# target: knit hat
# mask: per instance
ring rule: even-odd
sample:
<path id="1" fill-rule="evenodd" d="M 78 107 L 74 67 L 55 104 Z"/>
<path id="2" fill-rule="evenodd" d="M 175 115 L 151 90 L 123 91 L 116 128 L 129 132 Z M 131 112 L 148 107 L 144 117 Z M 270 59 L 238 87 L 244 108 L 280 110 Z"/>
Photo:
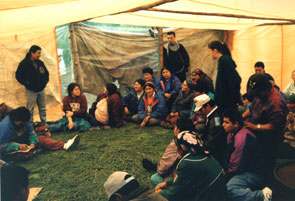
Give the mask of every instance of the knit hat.
<path id="1" fill-rule="evenodd" d="M 136 179 L 128 173 L 120 171 L 115 171 L 117 172 L 112 173 L 108 178 L 104 184 L 105 191 L 106 191 L 108 195 L 108 199 L 110 199 L 113 194 L 115 193 L 127 184 L 132 181 Z M 128 175 L 130 177 L 125 177 Z"/>

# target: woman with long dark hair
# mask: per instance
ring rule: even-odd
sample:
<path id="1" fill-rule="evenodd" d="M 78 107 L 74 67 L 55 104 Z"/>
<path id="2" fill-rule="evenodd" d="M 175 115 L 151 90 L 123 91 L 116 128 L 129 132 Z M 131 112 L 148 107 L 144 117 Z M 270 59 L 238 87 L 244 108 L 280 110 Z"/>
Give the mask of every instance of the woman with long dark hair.
<path id="1" fill-rule="evenodd" d="M 214 41 L 208 44 L 209 52 L 210 56 L 214 59 L 218 59 L 218 69 L 215 87 L 215 101 L 220 110 L 223 111 L 229 108 L 237 108 L 237 104 L 242 102 L 241 101 L 240 86 L 241 82 L 241 78 L 236 70 L 236 65 L 231 56 L 230 51 L 225 43 L 218 41 Z"/>
<path id="2" fill-rule="evenodd" d="M 122 104 L 121 95 L 119 91 L 117 89 L 116 85 L 112 84 L 113 83 L 108 83 L 103 93 L 99 94 L 98 95 L 96 100 L 92 105 L 92 106 L 89 110 L 90 120 L 92 127 L 93 125 L 94 130 L 97 130 L 101 128 L 98 126 L 104 126 L 105 129 L 109 129 L 110 127 L 114 127 L 118 128 L 122 126 L 123 126 L 123 108 Z"/>
<path id="3" fill-rule="evenodd" d="M 74 131 L 78 130 L 82 131 L 86 131 L 90 128 L 90 124 L 89 123 L 86 119 L 87 119 L 87 106 L 88 108 L 86 96 L 81 92 L 80 86 L 76 83 L 70 83 L 68 86 L 67 90 L 68 92 L 68 96 L 63 97 L 63 110 L 65 114 L 65 116 L 64 117 L 53 124 L 48 126 L 49 131 L 52 132 Z"/>
<path id="4" fill-rule="evenodd" d="M 214 93 L 214 88 L 212 79 L 205 73 L 199 68 L 196 68 L 192 73 L 192 83 L 194 86 L 194 90 L 196 91 L 197 95 L 203 94 L 204 93 L 208 94 L 209 92 Z"/>

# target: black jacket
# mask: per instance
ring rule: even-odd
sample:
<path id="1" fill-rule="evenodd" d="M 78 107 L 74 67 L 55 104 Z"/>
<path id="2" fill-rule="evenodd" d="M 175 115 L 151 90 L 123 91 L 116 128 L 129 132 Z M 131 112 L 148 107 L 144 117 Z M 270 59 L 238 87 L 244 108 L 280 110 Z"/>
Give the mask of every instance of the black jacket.
<path id="1" fill-rule="evenodd" d="M 28 55 L 27 55 L 25 59 L 21 61 L 15 74 L 16 76 L 17 81 L 26 87 L 26 89 L 30 90 L 34 92 L 39 92 L 43 90 L 46 86 L 49 80 L 49 73 L 44 64 L 41 60 L 37 60 L 36 62 L 37 66 L 37 70 L 34 66 Z"/>

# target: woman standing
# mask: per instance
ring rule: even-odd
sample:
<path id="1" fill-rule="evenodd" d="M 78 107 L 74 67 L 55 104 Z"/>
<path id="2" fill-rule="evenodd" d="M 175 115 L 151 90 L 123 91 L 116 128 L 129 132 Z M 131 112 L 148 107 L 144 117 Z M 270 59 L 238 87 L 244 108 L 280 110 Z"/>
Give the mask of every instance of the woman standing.
<path id="1" fill-rule="evenodd" d="M 215 101 L 220 110 L 223 111 L 229 108 L 237 108 L 237 104 L 242 102 L 241 101 L 240 86 L 241 82 L 241 78 L 236 70 L 236 65 L 231 56 L 231 54 L 226 44 L 219 41 L 214 41 L 208 44 L 209 52 L 210 56 L 214 59 L 218 59 L 218 69 L 215 88 Z"/>

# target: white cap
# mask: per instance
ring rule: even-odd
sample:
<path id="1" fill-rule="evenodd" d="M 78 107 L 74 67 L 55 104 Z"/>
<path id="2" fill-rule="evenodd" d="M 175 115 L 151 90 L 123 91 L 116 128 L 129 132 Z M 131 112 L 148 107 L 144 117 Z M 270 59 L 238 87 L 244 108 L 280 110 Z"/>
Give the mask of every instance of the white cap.
<path id="1" fill-rule="evenodd" d="M 108 195 L 108 199 L 110 199 L 111 196 L 125 185 L 131 181 L 136 179 L 133 176 L 129 177 L 126 179 L 125 180 L 126 175 L 130 175 L 130 174 L 126 172 L 117 171 L 113 173 L 108 177 L 108 178 L 104 184 L 105 191 L 106 191 Z"/>
<path id="2" fill-rule="evenodd" d="M 196 112 L 200 110 L 204 104 L 208 103 L 210 101 L 210 97 L 206 94 L 201 94 L 203 95 L 200 95 L 194 98 L 194 103 L 195 101 L 196 106 L 194 110 Z"/>

